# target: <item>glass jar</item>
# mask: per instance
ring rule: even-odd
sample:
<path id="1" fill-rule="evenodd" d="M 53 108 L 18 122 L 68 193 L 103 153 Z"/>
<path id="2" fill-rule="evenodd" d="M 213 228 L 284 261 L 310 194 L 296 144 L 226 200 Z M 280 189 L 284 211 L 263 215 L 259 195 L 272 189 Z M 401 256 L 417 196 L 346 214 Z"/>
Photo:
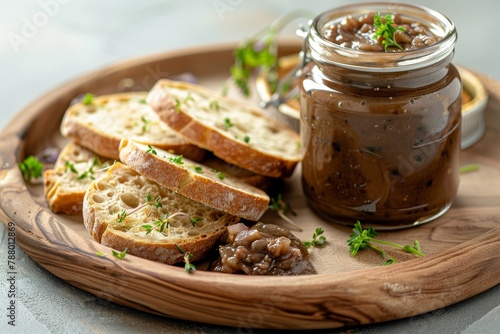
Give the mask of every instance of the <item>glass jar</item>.
<path id="1" fill-rule="evenodd" d="M 311 208 L 321 216 L 338 223 L 352 225 L 358 220 L 364 225 L 385 229 L 394 229 L 417 225 L 433 220 L 447 211 L 456 195 L 459 183 L 460 128 L 461 118 L 461 81 L 457 70 L 451 63 L 457 36 L 453 23 L 440 13 L 420 6 L 396 4 L 390 9 L 388 4 L 367 3 L 346 6 L 322 13 L 313 20 L 307 38 L 307 54 L 312 60 L 304 69 L 300 82 L 301 138 L 306 151 L 302 166 L 302 180 L 303 190 Z M 418 49 L 382 52 L 355 50 L 332 42 L 325 37 L 328 28 L 349 16 L 357 17 L 371 12 L 384 14 L 391 13 L 428 26 L 439 39 L 436 43 Z"/>

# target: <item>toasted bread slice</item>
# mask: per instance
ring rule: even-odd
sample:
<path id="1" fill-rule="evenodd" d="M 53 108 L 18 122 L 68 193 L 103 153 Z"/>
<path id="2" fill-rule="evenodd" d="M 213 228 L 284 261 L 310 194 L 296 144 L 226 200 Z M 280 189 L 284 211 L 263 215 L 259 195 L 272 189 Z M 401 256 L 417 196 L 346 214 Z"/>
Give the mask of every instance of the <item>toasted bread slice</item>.
<path id="1" fill-rule="evenodd" d="M 160 149 L 156 149 L 123 138 L 120 145 L 120 160 L 139 173 L 165 187 L 201 203 L 245 219 L 256 221 L 262 216 L 267 209 L 270 199 L 265 192 L 230 176 L 208 167 Z"/>
<path id="2" fill-rule="evenodd" d="M 69 142 L 60 152 L 53 168 L 45 170 L 44 175 L 44 193 L 50 208 L 54 213 L 62 213 L 70 215 L 81 214 L 83 199 L 87 188 L 94 179 L 99 177 L 105 173 L 103 169 L 110 165 L 110 162 L 100 157 L 93 152 L 73 142 Z"/>
<path id="3" fill-rule="evenodd" d="M 81 145 L 104 157 L 119 160 L 118 148 L 121 137 L 128 137 L 142 143 L 148 144 L 183 155 L 197 161 L 202 159 L 206 151 L 190 143 L 179 135 L 163 122 L 161 122 L 156 114 L 145 101 L 146 92 L 134 92 L 132 93 L 121 93 L 94 97 L 89 101 L 77 103 L 68 108 L 63 118 L 61 126 L 61 132 L 63 136 L 72 138 Z"/>
<path id="4" fill-rule="evenodd" d="M 174 264 L 183 260 L 184 256 L 179 250 L 193 255 L 192 261 L 200 259 L 215 245 L 222 234 L 227 230 L 227 226 L 239 221 L 238 217 L 214 209 L 169 190 L 144 177 L 129 167 L 117 162 L 107 172 L 104 176 L 92 182 L 87 191 L 83 203 L 83 211 L 84 225 L 94 239 L 102 244 L 121 251 L 127 249 L 127 253 L 151 260 L 169 264 Z"/>
<path id="5" fill-rule="evenodd" d="M 209 152 L 205 156 L 201 162 L 204 165 L 210 168 L 218 171 L 224 174 L 240 180 L 243 182 L 267 192 L 279 188 L 281 183 L 282 179 L 270 177 L 255 173 L 237 166 L 229 163 L 217 157 Z"/>
<path id="6" fill-rule="evenodd" d="M 163 121 L 191 142 L 214 153 L 218 157 L 230 163 L 258 174 L 274 177 L 287 177 L 291 175 L 296 165 L 303 158 L 303 149 L 301 148 L 299 135 L 285 125 L 267 115 L 262 111 L 244 104 L 240 101 L 222 96 L 213 91 L 198 85 L 188 83 L 161 79 L 156 84 L 148 94 L 147 101 Z"/>

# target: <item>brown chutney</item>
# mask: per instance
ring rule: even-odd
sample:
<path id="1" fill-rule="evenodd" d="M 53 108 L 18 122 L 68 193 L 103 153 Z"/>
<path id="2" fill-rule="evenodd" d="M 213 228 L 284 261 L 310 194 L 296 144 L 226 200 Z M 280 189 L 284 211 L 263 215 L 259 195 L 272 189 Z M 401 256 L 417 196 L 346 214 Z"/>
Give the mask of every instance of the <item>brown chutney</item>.
<path id="1" fill-rule="evenodd" d="M 373 36 L 377 30 L 374 24 L 374 18 L 376 13 L 370 12 L 357 17 L 350 15 L 344 18 L 341 22 L 333 24 L 324 33 L 325 38 L 343 47 L 365 51 L 373 51 L 384 52 L 385 48 L 382 42 L 382 37 L 375 39 Z M 401 47 L 393 46 L 389 47 L 387 51 L 403 51 L 421 48 L 436 43 L 440 38 L 432 33 L 431 29 L 422 23 L 413 21 L 399 14 L 391 15 L 394 22 L 393 27 L 405 29 L 395 31 L 394 40 Z M 381 21 L 386 24 L 386 19 L 382 15 Z"/>
<path id="2" fill-rule="evenodd" d="M 322 14 L 313 21 L 308 38 L 308 48 L 312 61 L 304 70 L 300 84 L 301 134 L 306 153 L 302 165 L 302 182 L 305 195 L 314 211 L 332 221 L 351 225 L 359 220 L 365 225 L 391 229 L 417 225 L 438 218 L 450 207 L 457 193 L 459 181 L 460 129 L 461 119 L 461 82 L 457 69 L 451 64 L 457 31 L 447 18 L 429 9 L 417 6 L 398 4 L 396 17 L 410 26 L 424 27 L 421 31 L 432 32 L 434 40 L 429 45 L 412 46 L 411 42 L 402 49 L 392 47 L 388 50 L 368 50 L 359 41 L 366 37 L 362 34 L 349 41 L 345 32 L 334 43 L 330 40 L 351 18 L 360 22 L 376 12 L 384 12 L 374 4 L 348 5 Z M 382 45 L 375 41 L 372 45 Z"/>

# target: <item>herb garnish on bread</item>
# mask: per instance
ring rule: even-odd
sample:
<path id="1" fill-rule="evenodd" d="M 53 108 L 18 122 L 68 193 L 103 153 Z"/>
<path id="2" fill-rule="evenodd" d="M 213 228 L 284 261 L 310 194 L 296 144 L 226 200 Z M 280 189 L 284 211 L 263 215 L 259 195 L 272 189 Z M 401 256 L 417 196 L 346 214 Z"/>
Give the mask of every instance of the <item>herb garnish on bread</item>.
<path id="1" fill-rule="evenodd" d="M 268 207 L 270 199 L 265 192 L 229 175 L 224 174 L 218 171 L 175 154 L 123 138 L 120 145 L 120 160 L 139 173 L 165 187 L 181 194 L 194 200 L 245 219 L 256 221 L 264 214 Z"/>
<path id="2" fill-rule="evenodd" d="M 151 260 L 168 264 L 172 264 L 183 261 L 183 255 L 178 251 L 178 247 L 182 248 L 185 252 L 193 254 L 192 262 L 202 258 L 217 242 L 220 236 L 227 230 L 227 226 L 238 222 L 239 218 L 199 203 L 163 187 L 141 175 L 126 165 L 116 162 L 102 177 L 92 182 L 88 189 L 83 202 L 83 213 L 84 225 L 94 239 L 102 244 L 118 250 L 127 249 L 127 253 Z"/>
<path id="3" fill-rule="evenodd" d="M 163 122 L 161 122 L 156 114 L 145 101 L 147 92 L 134 92 L 130 93 L 120 93 L 101 96 L 86 99 L 69 107 L 64 116 L 61 126 L 61 132 L 63 136 L 72 138 L 81 145 L 104 157 L 117 160 L 119 143 L 122 137 L 128 137 L 139 142 L 151 145 L 180 154 L 195 160 L 200 160 L 206 154 L 204 150 L 192 144 L 180 136 Z"/>
<path id="4" fill-rule="evenodd" d="M 236 100 L 225 97 L 213 91 L 199 85 L 162 79 L 158 81 L 148 94 L 147 101 L 163 121 L 192 143 L 213 152 L 217 156 L 225 161 L 259 174 L 274 177 L 287 177 L 291 175 L 296 165 L 303 158 L 303 151 L 300 144 L 300 138 L 297 133 L 283 124 L 267 115 L 262 111 Z"/>
<path id="5" fill-rule="evenodd" d="M 69 142 L 60 152 L 53 168 L 45 170 L 44 175 L 44 192 L 49 206 L 52 211 L 56 213 L 63 213 L 73 215 L 81 213 L 83 199 L 87 188 L 94 179 L 99 177 L 105 173 L 103 169 L 109 166 L 110 162 L 98 156 L 91 151 L 73 142 Z"/>

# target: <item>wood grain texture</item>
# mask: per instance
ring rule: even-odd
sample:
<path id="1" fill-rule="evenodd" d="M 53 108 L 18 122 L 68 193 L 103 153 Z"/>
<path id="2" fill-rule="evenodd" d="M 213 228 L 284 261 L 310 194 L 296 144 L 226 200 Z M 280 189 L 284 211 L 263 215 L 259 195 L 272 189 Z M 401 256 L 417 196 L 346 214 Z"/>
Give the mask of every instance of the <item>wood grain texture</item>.
<path id="1" fill-rule="evenodd" d="M 479 163 L 480 170 L 462 175 L 458 197 L 450 211 L 434 222 L 411 229 L 379 233 L 381 237 L 402 243 L 411 243 L 415 239 L 419 240 L 427 256 L 419 259 L 402 252 L 389 250 L 401 263 L 382 267 L 379 256 L 366 250 L 353 259 L 349 254 L 346 241 L 351 228 L 326 223 L 310 211 L 301 192 L 299 171 L 284 184 L 283 192 L 297 213 L 296 222 L 303 226 L 304 232 L 293 232 L 302 240 L 310 239 L 315 227 L 323 226 L 328 242 L 326 247 L 311 249 L 311 258 L 320 274 L 304 277 L 253 277 L 212 273 L 199 270 L 189 276 L 182 268 L 155 263 L 131 255 L 122 260 L 112 257 L 110 249 L 93 241 L 81 224 L 81 218 L 52 214 L 45 205 L 41 185 L 25 185 L 17 168 L 17 162 L 27 155 L 40 152 L 49 146 L 61 147 L 64 141 L 59 134 L 59 123 L 66 108 L 73 97 L 86 92 L 101 94 L 121 90 L 123 78 L 131 78 L 139 88 L 149 89 L 159 77 L 190 72 L 203 84 L 215 88 L 227 77 L 233 44 L 154 55 L 123 62 L 76 79 L 49 92 L 19 113 L 0 136 L 0 216 L 3 223 L 16 222 L 16 241 L 29 256 L 49 271 L 71 284 L 102 298 L 151 313 L 208 323 L 241 327 L 295 329 L 330 328 L 372 323 L 408 317 L 438 309 L 471 297 L 500 283 L 500 151 L 497 144 L 500 139 L 500 101 L 493 91 L 500 91 L 498 82 L 483 77 L 491 94 L 486 116 L 488 128 L 480 142 L 462 153 L 462 163 Z M 283 224 L 273 213 L 266 213 L 262 221 Z M 281 49 L 285 53 L 295 51 L 297 46 L 285 44 Z M 96 256 L 97 251 L 104 253 L 105 257 Z"/>

